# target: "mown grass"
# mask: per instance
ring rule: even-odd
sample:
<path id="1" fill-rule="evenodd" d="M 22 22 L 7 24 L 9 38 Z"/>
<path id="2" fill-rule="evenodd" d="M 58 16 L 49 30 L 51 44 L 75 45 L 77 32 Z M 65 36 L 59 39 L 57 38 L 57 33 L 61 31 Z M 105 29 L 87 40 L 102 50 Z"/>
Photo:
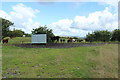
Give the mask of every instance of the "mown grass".
<path id="1" fill-rule="evenodd" d="M 59 49 L 40 48 L 23 48 L 7 45 L 3 45 L 3 50 L 2 48 L 3 54 L 3 63 L 2 67 L 3 73 L 3 77 L 13 78 L 17 77 L 15 78 L 116 78 L 118 77 L 117 73 L 118 75 L 118 45 L 116 44 L 107 44 L 102 46 L 86 47 L 69 48 Z M 12 43 L 12 39 L 11 41 L 10 45 Z M 13 41 L 15 41 L 14 39 Z M 17 43 L 17 40 L 16 41 Z"/>

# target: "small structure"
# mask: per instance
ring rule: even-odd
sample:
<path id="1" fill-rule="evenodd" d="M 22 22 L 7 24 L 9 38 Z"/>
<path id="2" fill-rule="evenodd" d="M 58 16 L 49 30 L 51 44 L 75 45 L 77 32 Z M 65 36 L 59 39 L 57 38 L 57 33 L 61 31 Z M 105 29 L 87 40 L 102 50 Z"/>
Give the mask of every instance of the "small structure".
<path id="1" fill-rule="evenodd" d="M 23 35 L 23 37 L 26 37 L 26 35 Z"/>
<path id="2" fill-rule="evenodd" d="M 32 44 L 46 44 L 47 42 L 47 35 L 45 34 L 33 34 L 32 37 Z"/>

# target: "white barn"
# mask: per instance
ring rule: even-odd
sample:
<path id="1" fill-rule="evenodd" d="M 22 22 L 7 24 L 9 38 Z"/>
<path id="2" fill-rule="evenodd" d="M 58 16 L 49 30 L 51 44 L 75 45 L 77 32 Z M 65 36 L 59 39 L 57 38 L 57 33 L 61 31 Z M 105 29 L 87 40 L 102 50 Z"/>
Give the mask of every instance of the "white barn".
<path id="1" fill-rule="evenodd" d="M 47 42 L 47 35 L 45 34 L 32 34 L 32 43 L 35 44 L 46 44 Z"/>

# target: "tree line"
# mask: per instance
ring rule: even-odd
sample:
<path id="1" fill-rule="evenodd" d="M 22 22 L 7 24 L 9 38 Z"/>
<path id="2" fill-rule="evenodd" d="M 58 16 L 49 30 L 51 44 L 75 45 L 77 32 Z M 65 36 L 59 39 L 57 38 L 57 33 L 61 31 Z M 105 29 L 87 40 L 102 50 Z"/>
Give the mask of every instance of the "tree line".
<path id="1" fill-rule="evenodd" d="M 91 33 L 88 33 L 86 36 L 85 40 L 90 42 L 97 41 L 105 41 L 103 42 L 110 41 L 120 41 L 120 29 L 115 29 L 115 30 L 111 32 L 106 30 L 99 31 L 95 31 Z M 2 38 L 7 37 L 22 37 L 24 34 L 26 37 L 30 37 L 31 35 L 32 34 L 28 34 L 21 30 L 15 29 L 11 31 L 10 28 L 10 26 L 14 25 L 14 23 L 6 19 L 2 18 L 0 18 L 0 22 L 3 24 L 1 25 L 0 26 L 2 29 Z M 54 35 L 52 29 L 48 29 L 46 25 L 45 26 L 41 26 L 38 28 L 34 29 L 31 31 L 33 35 L 34 34 L 47 34 L 47 40 L 48 42 L 52 42 L 51 37 L 52 37 L 56 36 Z"/>
<path id="2" fill-rule="evenodd" d="M 10 30 L 10 26 L 13 26 L 14 24 L 14 23 L 6 19 L 2 18 L 0 18 L 0 22 L 2 23 L 0 26 L 2 29 L 2 38 L 0 40 L 6 37 L 11 37 L 9 38 L 18 37 L 22 37 L 24 35 L 27 37 L 31 37 L 31 34 L 25 33 L 24 31 L 16 29 L 12 30 Z M 45 26 L 41 26 L 38 28 L 34 29 L 31 31 L 33 35 L 34 34 L 47 34 L 47 42 L 52 42 L 51 37 L 54 37 L 55 36 L 52 31 L 52 29 L 48 29 L 46 26 L 45 24 Z"/>
<path id="3" fill-rule="evenodd" d="M 0 22 L 1 22 L 0 28 L 2 28 L 2 38 L 8 37 L 12 37 L 10 38 L 15 37 L 22 37 L 23 35 L 27 36 L 31 36 L 32 35 L 28 34 L 21 30 L 16 29 L 12 30 L 10 30 L 10 26 L 13 26 L 14 24 L 14 23 L 6 19 L 2 18 L 0 18 Z"/>
<path id="4" fill-rule="evenodd" d="M 87 34 L 85 40 L 88 41 L 92 42 L 95 41 L 104 41 L 102 42 L 111 41 L 120 41 L 120 29 L 115 29 L 115 30 L 110 32 L 110 31 L 105 30 L 99 31 L 95 31 L 90 34 L 90 33 Z"/>

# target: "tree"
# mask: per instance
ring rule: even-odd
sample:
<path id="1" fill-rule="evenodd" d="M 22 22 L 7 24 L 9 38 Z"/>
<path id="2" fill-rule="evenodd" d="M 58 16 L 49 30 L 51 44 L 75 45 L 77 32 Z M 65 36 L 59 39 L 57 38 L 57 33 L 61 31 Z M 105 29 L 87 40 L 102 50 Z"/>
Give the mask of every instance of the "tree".
<path id="1" fill-rule="evenodd" d="M 86 36 L 85 40 L 88 41 L 93 42 L 91 41 L 95 41 L 94 34 L 92 34 L 88 33 Z"/>
<path id="2" fill-rule="evenodd" d="M 78 39 L 78 37 L 73 37 L 74 39 Z"/>
<path id="3" fill-rule="evenodd" d="M 90 33 L 86 35 L 86 41 L 91 41 L 89 42 L 96 41 L 105 41 L 103 42 L 108 41 L 110 41 L 111 37 L 111 32 L 107 31 L 108 30 L 104 31 L 105 30 L 101 31 L 94 31 L 91 35 Z"/>
<path id="4" fill-rule="evenodd" d="M 27 37 L 31 37 L 31 34 L 25 33 L 24 35 Z"/>
<path id="5" fill-rule="evenodd" d="M 95 31 L 94 34 L 95 38 L 94 36 L 95 40 L 96 41 L 105 41 L 103 42 L 108 41 L 110 41 L 111 36 L 111 32 L 110 32 L 106 30 L 107 31 Z"/>
<path id="6" fill-rule="evenodd" d="M 112 32 L 112 36 L 111 41 L 120 41 L 120 29 L 116 29 Z"/>
<path id="7" fill-rule="evenodd" d="M 2 38 L 9 36 L 8 35 L 9 30 L 10 32 L 9 27 L 13 25 L 13 24 L 15 24 L 10 21 L 6 19 L 2 18 L 0 18 L 0 22 L 2 23 L 0 26 L 2 29 Z"/>
<path id="8" fill-rule="evenodd" d="M 9 31 L 8 34 L 9 37 L 21 37 L 25 34 L 24 31 L 20 30 L 12 30 L 14 31 Z"/>
<path id="9" fill-rule="evenodd" d="M 47 34 L 47 42 L 52 42 L 51 38 L 55 36 L 54 35 L 52 31 L 52 29 L 48 29 L 46 26 L 45 24 L 45 26 L 41 26 L 38 28 L 32 30 L 32 34 Z"/>

